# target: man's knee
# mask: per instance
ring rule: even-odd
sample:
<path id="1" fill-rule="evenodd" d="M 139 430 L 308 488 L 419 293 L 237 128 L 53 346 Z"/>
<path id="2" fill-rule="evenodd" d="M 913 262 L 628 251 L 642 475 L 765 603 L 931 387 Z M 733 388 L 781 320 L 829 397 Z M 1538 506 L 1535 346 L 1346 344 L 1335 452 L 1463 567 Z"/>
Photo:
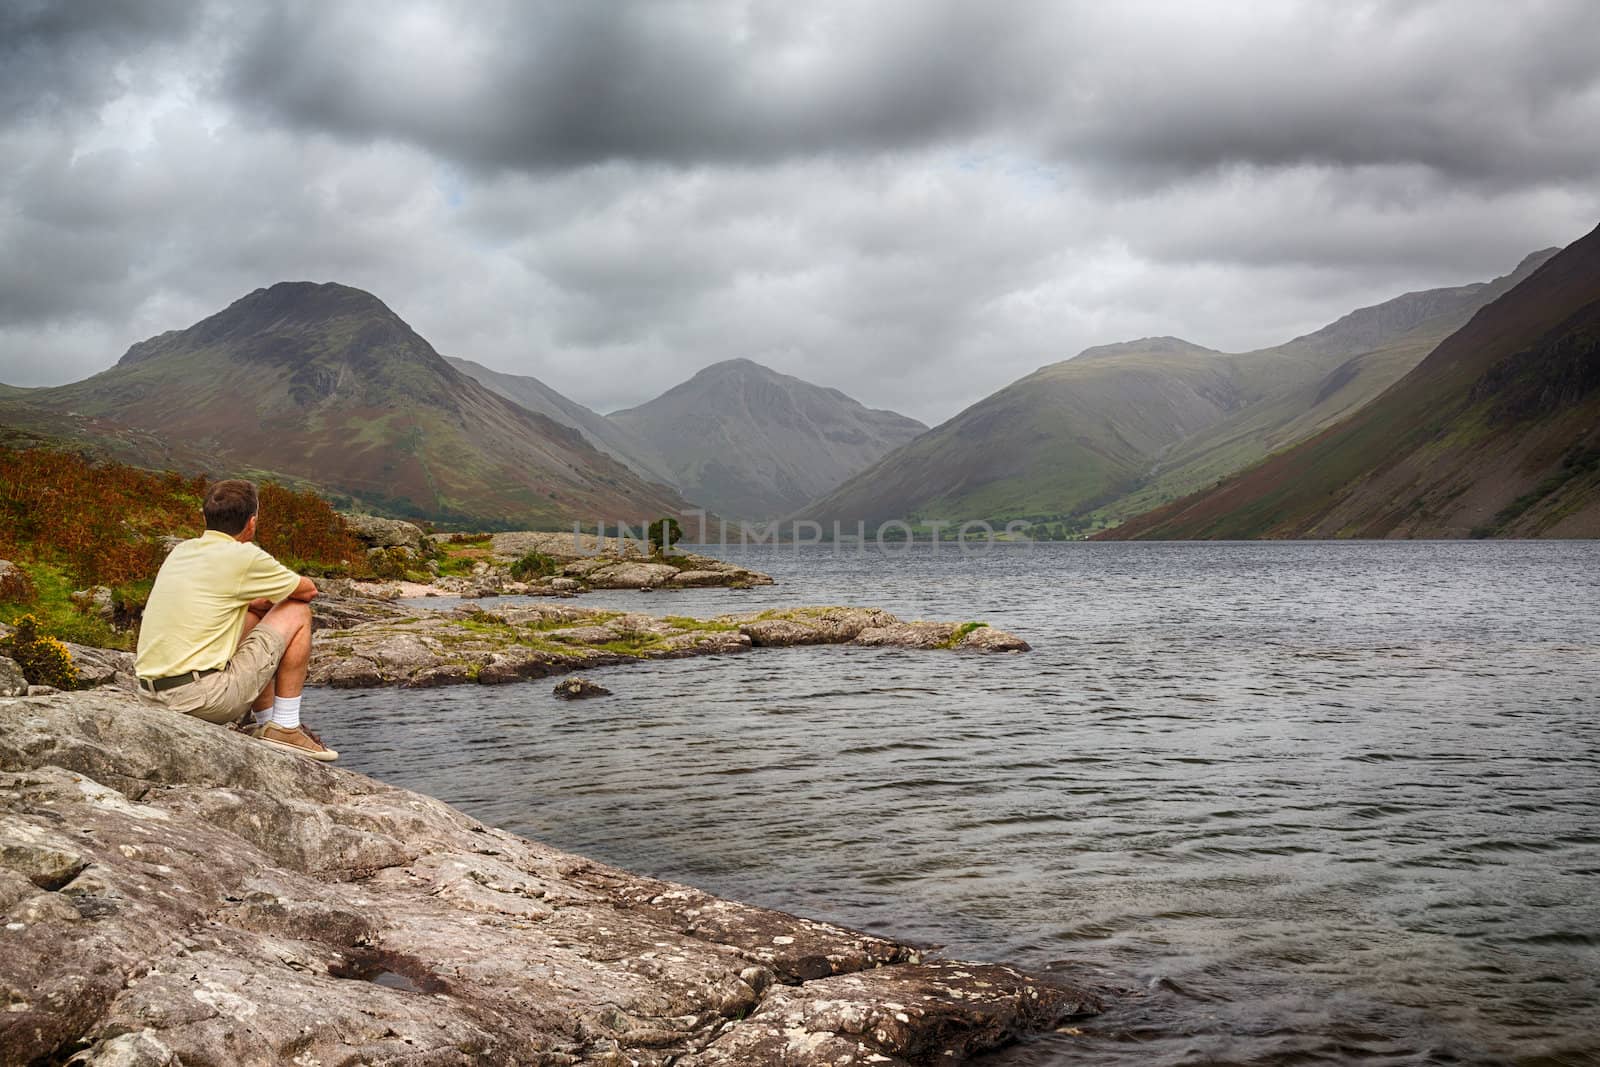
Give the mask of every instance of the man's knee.
<path id="1" fill-rule="evenodd" d="M 268 626 L 277 631 L 288 641 L 303 631 L 309 631 L 312 617 L 310 606 L 306 602 L 286 600 L 274 606 L 261 621 L 260 625 Z"/>

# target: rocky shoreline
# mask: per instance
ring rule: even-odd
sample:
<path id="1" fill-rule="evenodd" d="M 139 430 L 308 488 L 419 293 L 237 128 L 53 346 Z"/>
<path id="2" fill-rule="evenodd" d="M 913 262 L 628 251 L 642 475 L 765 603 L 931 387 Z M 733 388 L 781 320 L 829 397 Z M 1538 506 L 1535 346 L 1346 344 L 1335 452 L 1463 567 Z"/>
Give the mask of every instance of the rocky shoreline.
<path id="1" fill-rule="evenodd" d="M 991 653 L 1028 651 L 1023 639 L 981 623 L 907 622 L 875 608 L 813 607 L 743 613 L 700 619 L 540 603 L 486 608 L 464 605 L 451 612 L 417 611 L 391 603 L 346 597 L 317 600 L 310 683 L 345 688 L 397 685 L 424 687 L 458 684 L 498 684 L 641 660 L 741 653 L 753 648 L 832 644 Z"/>
<path id="2" fill-rule="evenodd" d="M 1095 995 L 1000 966 L 943 960 L 889 940 L 722 899 L 569 855 L 476 822 L 436 800 L 278 751 L 244 736 L 167 712 L 113 688 L 0 701 L 0 997 L 0 1064 L 79 1063 L 142 1067 L 179 1064 L 630 1064 L 690 1067 L 741 1064 L 947 1064 L 1099 1008 Z"/>

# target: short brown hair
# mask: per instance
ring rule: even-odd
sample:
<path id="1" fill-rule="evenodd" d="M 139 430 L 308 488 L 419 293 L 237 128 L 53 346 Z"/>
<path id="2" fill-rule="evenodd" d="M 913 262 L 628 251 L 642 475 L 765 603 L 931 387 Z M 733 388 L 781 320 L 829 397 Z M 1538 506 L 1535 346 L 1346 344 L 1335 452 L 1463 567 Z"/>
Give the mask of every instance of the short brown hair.
<path id="1" fill-rule="evenodd" d="M 234 535 L 243 531 L 258 509 L 258 497 L 255 485 L 249 481 L 234 479 L 220 481 L 212 485 L 207 491 L 203 505 L 206 528 Z"/>

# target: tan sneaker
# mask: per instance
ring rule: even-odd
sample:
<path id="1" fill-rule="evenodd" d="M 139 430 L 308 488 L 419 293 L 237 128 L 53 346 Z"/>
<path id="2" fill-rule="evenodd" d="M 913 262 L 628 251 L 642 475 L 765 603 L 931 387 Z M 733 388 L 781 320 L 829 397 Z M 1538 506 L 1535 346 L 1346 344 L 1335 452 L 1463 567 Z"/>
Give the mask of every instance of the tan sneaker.
<path id="1" fill-rule="evenodd" d="M 330 762 L 338 759 L 338 753 L 328 748 L 303 728 L 286 729 L 274 723 L 267 723 L 253 736 L 264 742 L 322 762 Z"/>

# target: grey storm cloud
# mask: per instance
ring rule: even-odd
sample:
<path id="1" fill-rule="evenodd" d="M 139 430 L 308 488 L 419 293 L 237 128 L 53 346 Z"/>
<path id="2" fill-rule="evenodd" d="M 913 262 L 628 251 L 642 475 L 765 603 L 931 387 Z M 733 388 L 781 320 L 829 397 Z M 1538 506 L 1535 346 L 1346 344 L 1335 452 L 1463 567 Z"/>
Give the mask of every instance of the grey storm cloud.
<path id="1" fill-rule="evenodd" d="M 161 41 L 181 40 L 197 21 L 201 9 L 182 0 L 128 0 L 99 3 L 52 3 L 45 0 L 9 0 L 0 7 L 0 113 L 16 118 L 67 113 L 103 102 L 121 91 L 121 77 L 116 67 L 127 55 Z"/>
<path id="2" fill-rule="evenodd" d="M 1583 0 L 1523 6 L 1458 0 L 1390 4 L 977 4 L 953 0 L 893 0 L 851 5 L 704 3 L 601 4 L 567 1 L 478 5 L 470 29 L 451 24 L 450 8 L 418 13 L 412 28 L 375 32 L 369 5 L 308 3 L 274 7 L 255 23 L 231 60 L 229 86 L 238 101 L 299 125 L 358 137 L 397 136 L 482 166 L 543 169 L 620 159 L 678 164 L 759 163 L 796 156 L 894 151 L 940 143 L 1006 139 L 1112 175 L 1163 177 L 1235 163 L 1417 164 L 1460 177 L 1508 181 L 1589 175 L 1600 157 L 1600 140 L 1586 134 L 1596 117 L 1600 6 Z"/>
<path id="3" fill-rule="evenodd" d="M 745 356 L 933 422 L 1033 369 L 1093 344 L 1166 333 L 1224 349 L 1274 343 L 1404 290 L 1472 281 L 1508 271 L 1526 252 L 1586 233 L 1600 215 L 1600 5 L 1588 2 L 1197 3 L 750 2 L 349 1 L 10 3 L 0 5 L 0 382 L 49 385 L 104 369 L 134 340 L 193 322 L 257 286 L 294 278 L 340 281 L 374 291 L 445 352 L 539 378 L 601 411 L 636 404 L 717 359 Z"/>
<path id="4" fill-rule="evenodd" d="M 1026 103 L 1039 55 L 1020 63 L 1000 62 L 1012 50 L 1036 52 L 1015 15 L 1021 8 L 928 0 L 851 5 L 692 3 L 610 4 L 566 1 L 480 4 L 470 28 L 453 24 L 454 8 L 416 11 L 415 22 L 375 34 L 366 5 L 291 4 L 275 7 L 256 22 L 231 60 L 228 87 L 237 100 L 294 124 L 351 135 L 400 137 L 476 164 L 493 167 L 556 168 L 621 159 L 686 164 L 769 161 L 793 156 L 906 148 L 972 133 L 1009 106 Z"/>
<path id="5" fill-rule="evenodd" d="M 1119 61 L 1098 66 L 1083 97 L 1093 103 L 1074 111 L 1052 139 L 1059 151 L 1084 154 L 1116 172 L 1187 173 L 1240 161 L 1268 167 L 1315 163 L 1345 166 L 1415 164 L 1454 179 L 1502 185 L 1591 176 L 1600 160 L 1600 141 L 1579 132 L 1600 115 L 1600 69 L 1593 42 L 1600 38 L 1600 6 L 1584 2 L 1495 5 L 1460 2 L 1380 5 L 1263 6 L 1235 33 L 1208 35 L 1196 8 L 1188 11 L 1187 47 L 1160 49 L 1154 65 Z"/>

